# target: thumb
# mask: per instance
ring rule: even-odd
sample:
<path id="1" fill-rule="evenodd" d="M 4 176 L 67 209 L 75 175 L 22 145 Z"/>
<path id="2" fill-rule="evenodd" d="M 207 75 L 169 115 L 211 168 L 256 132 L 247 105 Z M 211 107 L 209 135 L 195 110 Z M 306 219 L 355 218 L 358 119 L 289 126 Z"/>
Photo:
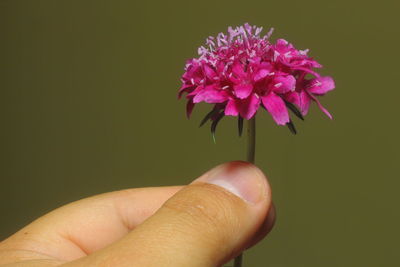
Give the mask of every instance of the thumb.
<path id="1" fill-rule="evenodd" d="M 243 162 L 231 162 L 217 167 L 208 172 L 178 192 L 171 198 L 152 216 L 125 237 L 112 245 L 74 263 L 78 266 L 133 266 L 198 267 L 219 266 L 232 258 L 251 245 L 253 240 L 260 240 L 259 236 L 264 222 L 268 222 L 272 228 L 271 218 L 267 218 L 271 206 L 271 195 L 270 188 L 263 173 L 256 166 Z"/>

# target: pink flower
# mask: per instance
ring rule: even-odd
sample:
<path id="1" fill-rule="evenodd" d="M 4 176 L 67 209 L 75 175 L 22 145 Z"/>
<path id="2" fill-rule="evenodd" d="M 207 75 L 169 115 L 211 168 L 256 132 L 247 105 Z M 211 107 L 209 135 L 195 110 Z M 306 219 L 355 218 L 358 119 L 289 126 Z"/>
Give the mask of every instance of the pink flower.
<path id="1" fill-rule="evenodd" d="M 294 114 L 301 118 L 307 114 L 311 101 L 316 102 L 319 107 L 328 117 L 332 118 L 328 111 L 322 106 L 317 98 L 335 88 L 333 78 L 320 76 L 314 69 L 323 67 L 312 58 L 307 56 L 308 50 L 297 50 L 293 45 L 282 39 L 278 39 L 275 44 L 270 43 L 269 38 L 272 33 L 272 29 L 265 36 L 260 36 L 262 28 L 246 24 L 234 29 L 229 26 L 227 35 L 223 33 L 218 34 L 216 38 L 212 37 L 207 38 L 206 44 L 198 49 L 199 57 L 188 60 L 181 80 L 183 84 L 179 92 L 179 98 L 186 92 L 187 104 L 187 114 L 189 118 L 195 104 L 202 102 L 214 104 L 214 109 L 204 118 L 219 121 L 224 115 L 231 116 L 237 116 L 248 120 L 255 116 L 259 108 L 263 107 L 267 110 L 278 125 L 288 125 L 293 127 L 289 114 L 288 109 L 292 110 Z"/>

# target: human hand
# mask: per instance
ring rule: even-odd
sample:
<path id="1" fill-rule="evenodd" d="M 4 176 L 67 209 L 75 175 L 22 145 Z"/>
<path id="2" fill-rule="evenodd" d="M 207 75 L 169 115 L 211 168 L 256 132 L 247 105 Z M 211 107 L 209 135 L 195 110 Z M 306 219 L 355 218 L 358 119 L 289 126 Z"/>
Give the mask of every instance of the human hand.
<path id="1" fill-rule="evenodd" d="M 271 192 L 267 180 L 261 171 L 252 164 L 241 162 L 231 162 L 219 166 L 206 173 L 187 186 L 130 189 L 98 195 L 71 203 L 55 210 L 35 221 L 0 243 L 0 265 L 10 267 L 14 266 L 29 267 L 65 266 L 75 267 L 80 266 L 145 267 L 212 267 L 224 264 L 244 250 L 261 240 L 273 226 L 275 214 L 271 199 Z"/>

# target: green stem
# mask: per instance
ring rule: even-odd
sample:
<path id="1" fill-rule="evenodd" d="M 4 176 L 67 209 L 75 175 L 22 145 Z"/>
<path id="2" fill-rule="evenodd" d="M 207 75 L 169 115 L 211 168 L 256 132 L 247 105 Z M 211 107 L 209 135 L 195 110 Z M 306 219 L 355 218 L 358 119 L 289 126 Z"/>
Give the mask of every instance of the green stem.
<path id="1" fill-rule="evenodd" d="M 256 120 L 255 115 L 253 118 L 247 121 L 247 156 L 246 160 L 251 163 L 255 164 L 255 154 L 256 134 Z M 242 265 L 243 253 L 242 253 L 234 259 L 234 267 L 242 267 Z"/>
<path id="2" fill-rule="evenodd" d="M 234 267 L 242 267 L 242 263 L 243 253 L 242 253 L 234 259 Z"/>
<path id="3" fill-rule="evenodd" d="M 247 121 L 247 161 L 254 164 L 255 162 L 255 154 L 256 134 L 256 120 L 255 115 L 253 118 Z"/>

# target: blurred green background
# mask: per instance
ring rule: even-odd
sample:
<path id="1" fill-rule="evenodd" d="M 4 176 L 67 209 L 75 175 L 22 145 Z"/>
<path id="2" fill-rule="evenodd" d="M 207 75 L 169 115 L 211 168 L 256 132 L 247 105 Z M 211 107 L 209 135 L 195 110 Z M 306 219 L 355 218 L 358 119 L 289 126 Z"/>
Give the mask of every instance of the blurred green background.
<path id="1" fill-rule="evenodd" d="M 1 137 L 0 240 L 39 216 L 63 204 L 98 193 L 133 187 L 185 184 L 215 165 L 229 160 L 244 159 L 246 143 L 236 135 L 236 120 L 229 118 L 221 121 L 217 134 L 217 144 L 213 144 L 208 127 L 199 129 L 198 124 L 210 106 L 202 105 L 196 107 L 192 121 L 185 118 L 185 101 L 177 101 L 176 96 L 186 59 L 197 55 L 197 48 L 209 36 L 245 22 L 276 29 L 272 38 L 285 38 L 301 49 L 311 48 L 310 54 L 325 66 L 321 73 L 335 77 L 337 89 L 321 99 L 335 117 L 331 122 L 314 105 L 305 122 L 295 121 L 299 134 L 293 137 L 285 127 L 277 127 L 267 113 L 258 114 L 257 164 L 266 172 L 273 187 L 278 216 L 276 227 L 267 239 L 246 253 L 245 266 L 287 267 L 292 266 L 399 266 L 399 186 L 399 96 L 399 2 L 386 0 L 376 1 L 322 1 L 318 0 L 286 1 L 251 0 L 243 1 L 100 1 L 0 0 L 0 99 Z"/>

